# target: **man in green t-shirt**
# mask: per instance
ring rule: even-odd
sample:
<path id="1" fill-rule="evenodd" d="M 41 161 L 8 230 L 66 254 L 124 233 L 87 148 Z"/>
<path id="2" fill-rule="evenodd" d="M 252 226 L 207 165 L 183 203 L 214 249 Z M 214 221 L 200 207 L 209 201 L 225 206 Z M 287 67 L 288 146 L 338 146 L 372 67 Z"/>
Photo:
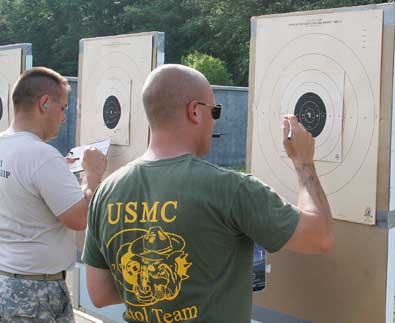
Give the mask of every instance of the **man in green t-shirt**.
<path id="1" fill-rule="evenodd" d="M 180 65 L 163 65 L 150 74 L 143 88 L 143 100 L 151 131 L 150 145 L 144 155 L 115 172 L 104 181 L 96 192 L 90 205 L 88 227 L 83 256 L 86 266 L 88 291 L 94 304 L 99 307 L 112 304 L 126 303 L 124 318 L 129 322 L 168 323 L 172 322 L 239 323 L 250 323 L 251 307 L 251 276 L 254 241 L 271 253 L 283 248 L 306 253 L 320 253 L 328 250 L 335 244 L 330 208 L 315 171 L 313 160 L 314 138 L 299 125 L 295 116 L 285 116 L 283 121 L 285 150 L 292 160 L 299 180 L 299 198 L 297 207 L 283 201 L 271 188 L 252 176 L 224 169 L 199 158 L 208 153 L 215 119 L 220 117 L 221 107 L 215 104 L 212 90 L 206 78 L 196 70 Z M 286 138 L 291 126 L 292 138 Z"/>

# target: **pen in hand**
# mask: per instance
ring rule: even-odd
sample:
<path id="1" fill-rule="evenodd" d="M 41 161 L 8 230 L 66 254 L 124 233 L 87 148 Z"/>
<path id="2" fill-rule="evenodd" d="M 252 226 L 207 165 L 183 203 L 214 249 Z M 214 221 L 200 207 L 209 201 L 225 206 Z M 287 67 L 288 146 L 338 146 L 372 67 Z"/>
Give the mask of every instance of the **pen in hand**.
<path id="1" fill-rule="evenodd" d="M 287 118 L 287 120 L 289 124 L 289 129 L 287 137 L 289 141 L 292 137 L 292 128 L 291 123 Z"/>
<path id="2" fill-rule="evenodd" d="M 78 157 L 71 157 L 73 156 L 73 152 L 71 150 L 66 156 L 66 158 L 67 162 L 71 164 L 72 163 L 73 163 L 78 160 L 80 160 L 80 158 Z"/>

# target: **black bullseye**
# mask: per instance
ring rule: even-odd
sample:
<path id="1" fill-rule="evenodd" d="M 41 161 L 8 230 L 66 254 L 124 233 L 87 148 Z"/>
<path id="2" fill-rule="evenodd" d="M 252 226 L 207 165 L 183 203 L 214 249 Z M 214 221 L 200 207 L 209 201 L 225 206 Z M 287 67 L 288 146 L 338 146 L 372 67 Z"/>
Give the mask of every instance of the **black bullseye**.
<path id="1" fill-rule="evenodd" d="M 311 133 L 313 137 L 317 137 L 323 130 L 325 126 L 326 120 L 326 110 L 325 105 L 321 98 L 317 94 L 309 92 L 302 95 L 298 100 L 295 106 L 294 113 L 298 120 L 304 127 L 308 131 Z"/>
<path id="2" fill-rule="evenodd" d="M 111 95 L 106 100 L 103 107 L 103 118 L 106 126 L 110 129 L 114 129 L 117 125 L 118 124 L 121 117 L 121 108 L 120 104 L 118 100 L 115 96 Z"/>

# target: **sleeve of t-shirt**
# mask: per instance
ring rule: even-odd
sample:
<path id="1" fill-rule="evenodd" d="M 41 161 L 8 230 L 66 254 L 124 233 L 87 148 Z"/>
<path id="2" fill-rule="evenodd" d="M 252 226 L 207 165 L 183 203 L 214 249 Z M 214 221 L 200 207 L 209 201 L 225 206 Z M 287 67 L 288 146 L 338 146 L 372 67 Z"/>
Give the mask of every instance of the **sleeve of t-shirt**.
<path id="1" fill-rule="evenodd" d="M 240 185 L 235 195 L 231 211 L 232 220 L 238 228 L 241 231 L 257 243 L 263 246 L 267 251 L 272 252 L 277 251 L 283 247 L 291 237 L 295 230 L 298 223 L 300 214 L 299 209 L 291 204 L 284 201 L 276 192 L 253 176 L 246 176 Z"/>
<path id="2" fill-rule="evenodd" d="M 84 246 L 82 256 L 82 261 L 87 264 L 93 267 L 104 269 L 109 269 L 109 268 L 101 251 L 99 243 L 96 237 L 100 234 L 96 231 L 99 229 L 98 220 L 98 215 L 97 210 L 99 209 L 97 196 L 99 191 L 97 189 L 93 196 L 89 206 L 88 215 L 88 221 Z"/>
<path id="3" fill-rule="evenodd" d="M 92 232 L 89 229 L 89 224 L 88 227 L 86 234 L 85 240 L 82 257 L 82 261 L 87 264 L 93 267 L 104 269 L 109 269 L 104 257 L 101 252 L 97 241 L 93 236 Z"/>
<path id="4" fill-rule="evenodd" d="M 45 162 L 33 175 L 33 184 L 36 189 L 44 200 L 54 215 L 58 216 L 80 201 L 84 198 L 84 194 L 81 189 L 77 179 L 70 171 L 66 161 L 61 157 L 54 157 Z"/>

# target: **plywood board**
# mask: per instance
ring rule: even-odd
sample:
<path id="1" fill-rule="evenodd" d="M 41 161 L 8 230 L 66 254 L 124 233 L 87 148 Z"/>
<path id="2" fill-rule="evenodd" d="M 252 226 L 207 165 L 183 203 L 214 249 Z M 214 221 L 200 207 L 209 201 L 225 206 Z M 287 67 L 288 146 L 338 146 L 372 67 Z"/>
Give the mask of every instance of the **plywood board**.
<path id="1" fill-rule="evenodd" d="M 254 118 L 253 101 L 255 97 L 255 70 L 256 56 L 255 58 L 256 50 L 256 19 L 254 16 L 251 20 L 251 32 L 249 61 L 250 61 L 249 70 L 249 82 L 248 93 L 249 91 L 248 100 L 248 116 L 247 131 L 246 154 L 246 171 L 251 173 L 252 155 L 252 148 L 253 130 Z"/>
<path id="2" fill-rule="evenodd" d="M 254 293 L 254 304 L 266 307 L 278 312 L 316 323 L 385 323 L 385 319 L 387 260 L 387 252 L 388 232 L 380 228 L 340 221 L 336 221 L 335 229 L 337 242 L 335 250 L 328 255 L 318 256 L 309 256 L 286 251 L 267 256 L 267 261 L 271 266 L 271 273 L 266 275 L 267 285 L 263 292 Z"/>
<path id="3" fill-rule="evenodd" d="M 297 202 L 297 180 L 290 159 L 283 157 L 281 119 L 285 113 L 293 112 L 299 115 L 299 120 L 307 128 L 320 128 L 316 137 L 316 165 L 319 176 L 331 204 L 334 218 L 366 224 L 375 224 L 376 198 L 376 184 L 377 173 L 381 62 L 383 11 L 379 9 L 354 12 L 335 12 L 310 15 L 300 15 L 261 17 L 256 18 L 256 36 L 254 72 L 254 96 L 252 100 L 252 113 L 254 117 L 252 128 L 251 171 L 274 188 L 289 201 Z M 358 189 L 358 198 L 348 198 L 353 196 Z M 314 99 L 303 95 L 314 94 Z M 297 109 L 299 100 L 303 109 Z M 312 112 L 308 113 L 313 106 Z"/>
<path id="4" fill-rule="evenodd" d="M 394 84 L 395 4 L 386 4 L 352 8 L 335 9 L 276 15 L 270 17 L 305 16 L 330 13 L 369 11 L 373 9 L 384 9 L 384 16 L 380 94 L 379 125 L 377 176 L 369 185 L 376 185 L 376 208 L 382 222 L 375 227 L 335 220 L 336 240 L 336 249 L 328 255 L 318 256 L 306 256 L 286 251 L 266 256 L 272 271 L 267 275 L 267 287 L 263 292 L 254 294 L 254 304 L 259 308 L 265 308 L 270 311 L 292 316 L 287 322 L 301 322 L 302 319 L 313 323 L 332 323 L 336 322 L 359 323 L 392 323 L 394 315 L 394 264 L 393 229 L 387 230 L 390 195 L 389 179 L 393 175 L 390 169 L 390 160 L 393 164 L 394 154 L 391 150 L 391 116 L 395 101 L 395 89 Z M 361 188 L 357 188 L 354 194 L 344 196 L 344 200 L 351 199 L 361 201 L 360 194 Z M 277 323 L 284 322 L 280 320 L 269 320 L 265 318 L 262 322 Z M 391 203 L 393 207 L 395 195 L 392 189 Z M 253 113 L 251 104 L 250 114 L 256 117 Z M 256 61 L 252 61 L 254 70 Z"/>
<path id="5" fill-rule="evenodd" d="M 158 33 L 150 33 L 134 34 L 87 39 L 81 40 L 80 45 L 79 74 L 79 95 L 80 119 L 78 123 L 79 133 L 79 145 L 86 144 L 107 138 L 113 139 L 109 154 L 109 163 L 108 174 L 142 154 L 147 147 L 148 142 L 149 128 L 143 106 L 141 95 L 142 86 L 153 67 L 153 61 L 156 57 L 153 49 L 154 40 Z"/>
<path id="6" fill-rule="evenodd" d="M 392 5 L 393 19 L 393 25 L 384 25 L 383 32 L 383 44 L 382 67 L 381 92 L 380 124 L 379 129 L 379 145 L 377 181 L 377 189 L 376 208 L 377 212 L 385 211 L 390 209 L 389 203 L 390 201 L 390 185 L 391 149 L 391 128 L 394 123 L 392 113 L 392 109 L 395 108 L 395 58 L 394 54 L 395 46 L 395 4 Z M 395 130 L 394 126 L 392 131 Z"/>
<path id="7" fill-rule="evenodd" d="M 22 48 L 8 48 L 5 46 L 0 48 L 0 132 L 8 128 L 13 117 L 13 106 L 10 94 L 12 87 L 20 75 L 22 68 L 21 64 L 22 62 Z"/>

